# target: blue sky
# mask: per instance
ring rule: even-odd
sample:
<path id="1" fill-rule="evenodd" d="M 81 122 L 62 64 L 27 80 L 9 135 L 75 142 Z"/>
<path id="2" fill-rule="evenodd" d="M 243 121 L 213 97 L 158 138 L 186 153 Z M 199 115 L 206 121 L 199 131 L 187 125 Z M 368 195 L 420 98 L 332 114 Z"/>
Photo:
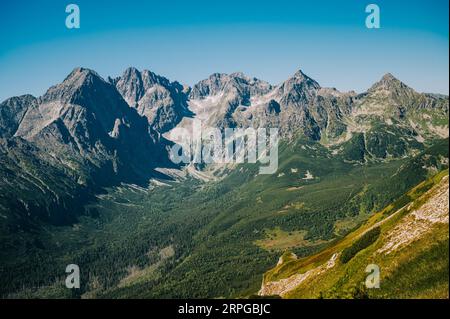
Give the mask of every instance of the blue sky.
<path id="1" fill-rule="evenodd" d="M 449 65 L 448 0 L 396 0 L 262 1 L 247 0 L 207 1 L 139 1 L 135 0 L 119 1 L 53 0 L 27 1 L 0 2 L 0 100 L 15 95 L 30 93 L 37 96 L 42 95 L 48 87 L 61 81 L 74 67 L 81 66 L 94 69 L 103 77 L 120 75 L 126 67 L 131 66 L 148 69 L 184 84 L 191 85 L 215 72 L 241 72 L 278 84 L 300 69 L 315 79 L 323 86 L 335 87 L 340 90 L 364 91 L 385 73 L 390 72 L 418 91 L 448 93 L 449 80 L 448 69 Z M 81 13 L 81 28 L 68 30 L 65 26 L 65 6 L 70 3 L 78 3 Z M 381 29 L 366 29 L 365 24 L 365 6 L 371 3 L 377 3 L 381 10 Z"/>

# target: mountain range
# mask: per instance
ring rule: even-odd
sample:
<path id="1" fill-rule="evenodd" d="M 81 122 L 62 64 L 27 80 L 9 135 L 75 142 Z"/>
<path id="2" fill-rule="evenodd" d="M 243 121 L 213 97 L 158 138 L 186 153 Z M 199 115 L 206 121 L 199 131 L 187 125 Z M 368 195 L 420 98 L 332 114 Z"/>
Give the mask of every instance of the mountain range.
<path id="1" fill-rule="evenodd" d="M 49 204 L 65 207 L 66 197 L 72 198 L 85 188 L 110 185 L 120 182 L 146 183 L 153 175 L 165 178 L 153 170 L 158 167 L 173 167 L 168 159 L 167 146 L 171 143 L 161 136 L 183 122 L 195 117 L 214 127 L 277 127 L 286 139 L 302 136 L 313 141 L 318 141 L 339 152 L 346 153 L 345 142 L 360 145 L 346 154 L 348 160 L 364 161 L 398 157 L 423 149 L 423 145 L 435 138 L 448 137 L 448 97 L 438 95 L 418 93 L 388 73 L 365 93 L 340 92 L 333 88 L 323 88 L 300 70 L 284 82 L 276 86 L 255 78 L 248 77 L 241 73 L 225 74 L 217 73 L 189 88 L 146 70 L 141 72 L 134 68 L 129 68 L 119 77 L 105 81 L 94 71 L 77 67 L 59 84 L 52 87 L 39 99 L 29 95 L 10 98 L 1 103 L 0 131 L 3 169 L 2 202 L 7 202 L 26 214 L 31 208 L 46 211 Z M 25 199 L 19 198 L 6 189 L 23 189 Z M 56 170 L 48 176 L 43 166 Z M 56 174 L 61 177 L 59 181 L 50 181 Z"/>
<path id="2" fill-rule="evenodd" d="M 267 190 L 297 170 L 297 165 L 309 167 L 302 179 L 286 181 L 295 192 L 298 183 L 326 181 L 339 171 L 385 167 L 391 174 L 395 165 L 417 165 L 404 162 L 420 158 L 420 162 L 426 169 L 416 177 L 402 180 L 402 187 L 387 196 L 392 200 L 433 172 L 448 167 L 448 155 L 438 153 L 425 156 L 430 148 L 448 138 L 449 96 L 417 92 L 388 73 L 363 93 L 341 92 L 333 88 L 325 88 L 299 70 L 291 77 L 277 86 L 241 73 L 224 74 L 216 73 L 189 88 L 150 71 L 128 68 L 121 76 L 104 80 L 95 71 L 77 67 L 61 83 L 51 87 L 40 97 L 26 95 L 9 98 L 0 104 L 0 224 L 2 242 L 2 260 L 8 260 L 15 266 L 19 257 L 11 261 L 10 252 L 23 244 L 22 239 L 30 234 L 41 234 L 46 227 L 70 227 L 84 218 L 96 218 L 99 208 L 91 208 L 101 196 L 125 185 L 139 189 L 163 188 L 167 185 L 210 185 L 204 181 L 214 180 L 227 190 L 229 181 L 236 179 L 236 172 L 245 172 L 246 179 L 239 182 L 239 186 Z M 169 159 L 168 148 L 178 141 L 169 140 L 171 129 L 188 125 L 195 117 L 207 125 L 222 128 L 232 127 L 279 128 L 282 139 L 280 172 L 257 183 L 248 166 L 228 167 L 219 174 L 211 167 L 194 168 L 175 165 Z M 379 207 L 388 200 L 366 190 L 371 181 L 364 185 L 362 179 L 355 183 L 346 207 L 350 211 L 359 209 L 370 192 L 371 204 L 363 209 L 370 211 Z M 25 250 L 40 247 L 41 237 L 33 235 Z M 201 237 L 214 230 L 218 222 L 196 235 Z M 8 293 L 17 291 L 17 281 L 7 288 Z M 242 202 L 259 200 L 254 193 Z M 167 202 L 163 197 L 152 204 L 158 206 Z M 179 261 L 186 257 L 181 253 L 175 252 Z M 157 255 L 160 263 L 168 256 Z M 382 182 L 373 182 L 374 191 Z M 317 158 L 316 163 L 310 163 L 311 158 Z M 205 222 L 213 217 L 203 216 Z M 160 295 L 166 296 L 163 287 Z"/>

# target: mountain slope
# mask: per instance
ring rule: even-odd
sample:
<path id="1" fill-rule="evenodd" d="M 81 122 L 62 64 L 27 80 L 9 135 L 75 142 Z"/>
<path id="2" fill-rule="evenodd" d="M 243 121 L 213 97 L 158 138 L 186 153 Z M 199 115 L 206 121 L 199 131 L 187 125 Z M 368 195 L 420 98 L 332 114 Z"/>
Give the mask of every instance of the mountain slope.
<path id="1" fill-rule="evenodd" d="M 374 215 L 364 224 L 344 238 L 317 254 L 301 259 L 290 253 L 284 253 L 276 267 L 265 274 L 263 284 L 259 294 L 263 296 L 268 295 L 280 295 L 286 298 L 434 298 L 448 298 L 448 271 L 449 263 L 448 246 L 449 234 L 448 229 L 449 217 L 448 194 L 449 184 L 447 170 L 418 185 L 399 200 L 388 206 L 382 211 Z M 381 270 L 380 289 L 367 289 L 363 283 L 367 275 L 365 269 L 370 264 L 377 264 Z"/>
<path id="2" fill-rule="evenodd" d="M 123 76 L 110 80 L 115 86 L 130 107 L 135 108 L 139 114 L 146 117 L 151 127 L 161 133 L 168 131 L 181 121 L 182 117 L 191 114 L 187 109 L 187 92 L 185 88 L 177 82 L 171 82 L 165 78 L 147 70 L 140 72 L 135 68 L 131 67 L 124 71 Z"/>

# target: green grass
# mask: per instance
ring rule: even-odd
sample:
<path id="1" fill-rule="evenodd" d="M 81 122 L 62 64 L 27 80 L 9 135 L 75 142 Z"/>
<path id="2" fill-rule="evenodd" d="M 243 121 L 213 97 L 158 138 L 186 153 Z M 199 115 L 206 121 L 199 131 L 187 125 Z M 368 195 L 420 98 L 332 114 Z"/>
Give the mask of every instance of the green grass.
<path id="1" fill-rule="evenodd" d="M 271 251 L 273 250 L 278 251 L 284 251 L 288 249 L 292 250 L 299 247 L 305 247 L 321 245 L 326 243 L 326 241 L 320 240 L 314 241 L 306 240 L 305 237 L 307 233 L 306 231 L 292 231 L 288 232 L 284 231 L 278 227 L 271 230 L 265 230 L 265 238 L 255 241 L 256 245 L 266 250 Z"/>
<path id="2" fill-rule="evenodd" d="M 316 276 L 311 276 L 295 289 L 283 297 L 290 298 L 448 298 L 449 254 L 448 250 L 449 238 L 448 224 L 434 224 L 426 234 L 410 244 L 389 254 L 376 252 L 386 244 L 386 234 L 407 217 L 409 213 L 420 207 L 435 194 L 434 187 L 439 185 L 444 177 L 448 177 L 448 170 L 444 170 L 413 188 L 406 194 L 373 216 L 365 223 L 343 238 L 331 244 L 319 253 L 300 259 L 288 259 L 265 274 L 264 281 L 275 281 L 314 269 L 324 264 L 336 253 L 341 255 L 334 267 Z M 363 285 L 367 275 L 365 269 L 368 264 L 377 264 L 381 271 L 381 289 L 368 289 Z M 409 199 L 411 204 L 406 208 L 399 209 L 405 205 L 405 197 Z"/>

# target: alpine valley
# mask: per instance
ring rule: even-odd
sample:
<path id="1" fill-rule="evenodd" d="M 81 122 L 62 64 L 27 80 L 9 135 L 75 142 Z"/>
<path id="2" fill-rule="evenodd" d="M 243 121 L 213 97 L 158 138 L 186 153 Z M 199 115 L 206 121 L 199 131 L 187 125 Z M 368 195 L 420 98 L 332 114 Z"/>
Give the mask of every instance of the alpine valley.
<path id="1" fill-rule="evenodd" d="M 449 132 L 449 97 L 438 94 L 419 93 L 388 73 L 363 93 L 344 92 L 324 87 L 301 71 L 277 86 L 241 73 L 213 74 L 190 88 L 149 71 L 129 68 L 120 77 L 104 79 L 92 70 L 77 67 L 59 84 L 53 86 L 41 97 L 26 95 L 9 98 L 0 104 L 0 298 L 222 298 L 274 297 L 291 298 L 449 298 L 449 252 L 448 162 Z M 278 128 L 280 133 L 278 171 L 270 175 L 258 174 L 259 166 L 251 163 L 220 165 L 176 165 L 169 158 L 169 148 L 178 141 L 170 139 L 170 132 L 176 127 L 188 127 L 194 119 L 217 128 Z M 381 267 L 381 285 L 378 290 L 362 287 L 369 263 Z M 69 289 L 65 287 L 66 267 L 69 263 L 80 266 L 81 288 Z"/>

